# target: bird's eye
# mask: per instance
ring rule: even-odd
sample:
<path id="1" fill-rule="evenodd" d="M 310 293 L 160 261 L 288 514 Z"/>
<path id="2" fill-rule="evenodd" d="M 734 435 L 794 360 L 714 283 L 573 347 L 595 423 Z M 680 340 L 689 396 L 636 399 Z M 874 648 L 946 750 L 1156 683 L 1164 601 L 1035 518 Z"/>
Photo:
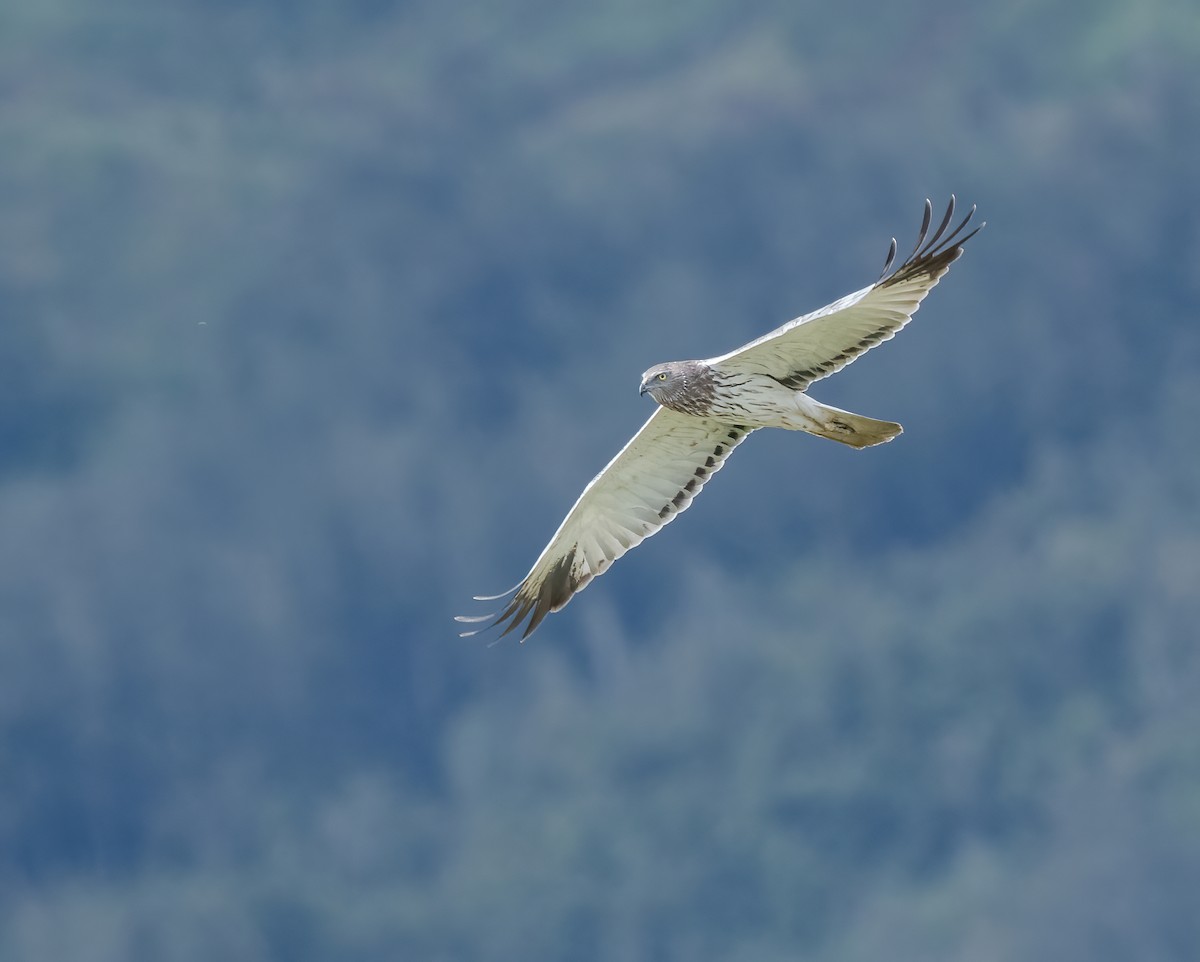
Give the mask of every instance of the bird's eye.
<path id="1" fill-rule="evenodd" d="M 663 372 L 657 375 L 658 380 L 665 381 L 668 377 L 667 373 Z"/>

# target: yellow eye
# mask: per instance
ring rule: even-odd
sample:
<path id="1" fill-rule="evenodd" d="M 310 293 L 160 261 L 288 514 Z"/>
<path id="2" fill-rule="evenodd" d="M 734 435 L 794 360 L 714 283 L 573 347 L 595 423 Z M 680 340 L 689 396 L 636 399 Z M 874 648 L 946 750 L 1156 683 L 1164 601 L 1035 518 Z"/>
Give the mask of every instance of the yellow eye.
<path id="1" fill-rule="evenodd" d="M 658 380 L 665 381 L 668 377 L 667 373 L 663 372 L 657 375 Z"/>

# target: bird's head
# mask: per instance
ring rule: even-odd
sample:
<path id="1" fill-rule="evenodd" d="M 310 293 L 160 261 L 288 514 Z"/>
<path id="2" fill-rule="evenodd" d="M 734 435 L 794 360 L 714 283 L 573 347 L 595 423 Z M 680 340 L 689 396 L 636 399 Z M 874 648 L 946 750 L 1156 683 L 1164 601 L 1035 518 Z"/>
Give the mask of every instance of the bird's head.
<path id="1" fill-rule="evenodd" d="M 650 394 L 653 399 L 661 404 L 675 392 L 681 389 L 684 385 L 682 373 L 678 369 L 677 362 L 669 362 L 655 366 L 643 373 L 640 388 L 640 395 Z"/>
<path id="2" fill-rule="evenodd" d="M 705 389 L 711 377 L 706 364 L 698 361 L 673 361 L 653 366 L 643 374 L 640 389 L 642 395 L 648 394 L 661 405 L 690 413 L 703 413 L 695 409 L 697 404 L 708 399 Z"/>

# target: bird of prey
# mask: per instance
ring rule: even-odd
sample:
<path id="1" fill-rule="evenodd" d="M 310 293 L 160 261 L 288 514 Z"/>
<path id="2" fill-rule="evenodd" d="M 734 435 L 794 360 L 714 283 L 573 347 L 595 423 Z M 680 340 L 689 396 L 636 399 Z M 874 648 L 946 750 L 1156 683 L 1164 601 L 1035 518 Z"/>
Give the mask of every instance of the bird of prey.
<path id="1" fill-rule="evenodd" d="M 497 596 L 475 596 L 477 601 L 498 601 L 516 593 L 499 614 L 456 617 L 458 622 L 489 625 L 460 633 L 465 637 L 504 624 L 501 638 L 525 622 L 522 640 L 626 552 L 660 530 L 686 508 L 737 445 L 756 429 L 772 427 L 804 431 L 860 449 L 888 441 L 903 432 L 900 424 L 854 414 L 818 402 L 805 393 L 811 384 L 836 372 L 904 327 L 927 295 L 962 252 L 962 247 L 984 224 L 964 235 L 976 207 L 949 233 L 955 206 L 953 194 L 939 226 L 931 235 L 932 207 L 927 199 L 920 233 L 911 255 L 893 270 L 898 245 L 893 238 L 883 270 L 877 282 L 790 322 L 729 353 L 704 360 L 671 361 L 653 366 L 642 375 L 640 394 L 649 394 L 659 406 L 637 433 L 584 490 L 524 579 L 517 586 Z"/>

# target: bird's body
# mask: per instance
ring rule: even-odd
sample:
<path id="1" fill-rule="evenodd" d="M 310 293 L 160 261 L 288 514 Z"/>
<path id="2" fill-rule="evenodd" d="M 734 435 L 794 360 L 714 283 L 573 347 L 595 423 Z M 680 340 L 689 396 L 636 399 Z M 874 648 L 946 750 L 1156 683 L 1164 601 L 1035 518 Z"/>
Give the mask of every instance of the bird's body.
<path id="1" fill-rule="evenodd" d="M 873 419 L 825 405 L 806 395 L 810 384 L 833 373 L 905 327 L 926 295 L 962 252 L 962 245 L 980 228 L 960 237 L 975 210 L 947 234 L 954 209 L 953 196 L 939 227 L 927 241 L 932 211 L 928 200 L 918 242 L 911 256 L 889 275 L 897 249 L 894 239 L 880 280 L 821 309 L 798 318 L 726 355 L 703 360 L 674 361 L 654 366 L 642 375 L 641 394 L 650 394 L 660 407 L 603 471 L 590 482 L 524 580 L 509 592 L 476 600 L 494 600 L 516 593 L 499 616 L 457 617 L 460 622 L 506 623 L 502 636 L 529 619 L 521 638 L 527 638 L 549 612 L 560 610 L 582 588 L 628 550 L 656 532 L 687 507 L 709 477 L 719 469 L 735 446 L 754 430 L 770 427 L 804 431 L 858 448 L 889 441 L 904 430 L 898 423 Z"/>
<path id="2" fill-rule="evenodd" d="M 804 392 L 769 374 L 728 371 L 708 360 L 669 363 L 652 368 L 643 377 L 643 393 L 653 393 L 658 375 L 663 373 L 682 382 L 680 390 L 673 395 L 665 392 L 658 403 L 679 413 L 737 423 L 753 429 L 770 427 L 803 431 L 858 447 L 870 446 L 891 439 L 903 431 L 898 423 L 866 418 L 822 404 L 807 396 Z"/>

